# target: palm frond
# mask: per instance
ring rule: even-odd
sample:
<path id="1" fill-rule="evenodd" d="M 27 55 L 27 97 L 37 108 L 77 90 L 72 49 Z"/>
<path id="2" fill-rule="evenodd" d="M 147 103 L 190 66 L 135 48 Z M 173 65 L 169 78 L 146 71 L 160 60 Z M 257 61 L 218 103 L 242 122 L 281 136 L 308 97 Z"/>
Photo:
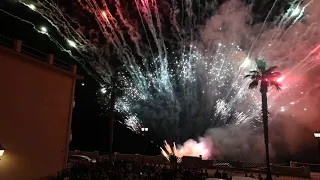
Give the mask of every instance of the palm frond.
<path id="1" fill-rule="evenodd" d="M 270 84 L 273 86 L 279 91 L 281 90 L 281 84 L 279 82 L 275 81 L 270 81 Z"/>
<path id="2" fill-rule="evenodd" d="M 264 72 L 267 74 L 273 73 L 276 68 L 277 70 L 278 66 L 273 66 L 269 68 Z"/>
<path id="3" fill-rule="evenodd" d="M 264 72 L 262 71 L 265 71 L 266 67 L 266 62 L 263 60 L 257 59 L 256 62 L 257 67 L 260 71 Z"/>
<path id="4" fill-rule="evenodd" d="M 259 81 L 257 80 L 253 80 L 249 85 L 249 89 L 253 89 L 257 87 L 259 83 Z"/>
<path id="5" fill-rule="evenodd" d="M 282 76 L 282 73 L 278 72 L 273 72 L 269 74 L 265 74 L 270 78 L 278 78 Z"/>
<path id="6" fill-rule="evenodd" d="M 260 73 L 256 70 L 251 70 L 253 71 L 249 71 L 250 73 L 254 74 L 258 74 Z"/>
<path id="7" fill-rule="evenodd" d="M 261 75 L 257 74 L 256 75 L 252 74 L 248 74 L 250 75 L 246 75 L 245 78 L 250 78 L 252 80 L 258 80 L 258 82 L 261 78 Z"/>
<path id="8" fill-rule="evenodd" d="M 243 77 L 245 78 L 252 78 L 253 75 L 252 74 L 248 74 Z"/>

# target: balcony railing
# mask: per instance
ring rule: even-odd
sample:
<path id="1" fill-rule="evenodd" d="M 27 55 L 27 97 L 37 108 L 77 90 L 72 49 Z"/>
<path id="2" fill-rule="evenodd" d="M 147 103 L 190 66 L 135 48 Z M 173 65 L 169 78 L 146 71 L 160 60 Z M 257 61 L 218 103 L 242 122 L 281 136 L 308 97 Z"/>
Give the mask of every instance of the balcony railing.
<path id="1" fill-rule="evenodd" d="M 3 46 L 14 49 L 16 51 L 35 58 L 41 61 L 46 62 L 54 66 L 67 71 L 72 71 L 70 72 L 76 73 L 76 66 L 74 65 L 72 65 L 62 60 L 55 58 L 52 54 L 48 54 L 40 51 L 22 43 L 23 42 L 19 40 L 15 40 L 0 34 L 0 46 Z"/>

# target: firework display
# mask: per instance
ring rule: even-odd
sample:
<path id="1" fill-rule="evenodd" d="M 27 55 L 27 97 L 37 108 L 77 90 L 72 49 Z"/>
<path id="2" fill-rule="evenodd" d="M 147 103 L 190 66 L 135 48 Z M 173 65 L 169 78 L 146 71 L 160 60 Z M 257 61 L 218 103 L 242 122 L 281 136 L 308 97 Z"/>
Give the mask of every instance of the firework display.
<path id="1" fill-rule="evenodd" d="M 102 0 L 80 0 L 72 5 L 73 11 L 49 0 L 18 1 L 51 23 L 50 29 L 36 28 L 37 31 L 48 36 L 57 46 L 78 61 L 88 63 L 99 75 L 101 86 L 101 96 L 108 97 L 112 77 L 117 76 L 121 81 L 121 94 L 117 97 L 116 110 L 125 116 L 124 123 L 133 131 L 139 132 L 142 127 L 147 127 L 161 138 L 182 144 L 187 141 L 184 145 L 174 145 L 173 149 L 166 143 L 166 149 L 161 152 L 168 158 L 172 150 L 180 159 L 183 155 L 202 156 L 207 159 L 214 154 L 222 154 L 223 147 L 232 147 L 227 140 L 227 136 L 237 137 L 237 133 L 222 133 L 223 129 L 238 131 L 242 129 L 253 132 L 261 126 L 261 103 L 259 91 L 248 90 L 248 80 L 244 79 L 245 73 L 256 68 L 255 59 L 265 59 L 270 66 L 277 65 L 285 75 L 277 80 L 284 86 L 282 91 L 270 90 L 268 95 L 271 115 L 271 120 L 294 118 L 299 119 L 307 113 L 311 120 L 315 115 L 315 103 L 311 102 L 309 93 L 318 87 L 309 83 L 308 79 L 313 78 L 308 74 L 319 65 L 320 39 L 317 21 L 320 16 L 318 4 L 313 1 L 292 0 L 282 7 L 277 15 L 273 13 L 278 2 L 273 2 L 270 9 L 266 9 L 267 14 L 262 22 L 255 22 L 252 5 L 240 0 L 230 0 L 221 4 L 213 0 L 198 1 L 184 0 L 134 0 L 127 2 L 116 0 L 109 2 Z M 66 42 L 57 41 L 50 33 L 51 28 L 58 33 Z M 187 139 L 201 137 L 198 142 Z M 250 145 L 239 149 L 250 149 Z M 244 143 L 240 137 L 239 142 Z M 37 27 L 32 22 L 27 22 Z"/>

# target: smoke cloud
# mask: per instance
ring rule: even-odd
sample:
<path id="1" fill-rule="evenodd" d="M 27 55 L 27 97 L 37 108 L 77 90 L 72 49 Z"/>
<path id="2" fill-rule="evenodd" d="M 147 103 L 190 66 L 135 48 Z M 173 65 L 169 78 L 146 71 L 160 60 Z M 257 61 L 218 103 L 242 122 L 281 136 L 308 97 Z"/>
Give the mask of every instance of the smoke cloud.
<path id="1" fill-rule="evenodd" d="M 268 98 L 270 117 L 270 149 L 273 159 L 300 158 L 306 160 L 305 156 L 296 156 L 302 152 L 313 157 L 316 153 L 315 142 L 313 132 L 320 129 L 318 119 L 320 115 L 318 109 L 319 105 L 320 73 L 317 69 L 320 58 L 320 33 L 319 29 L 320 3 L 314 0 L 294 1 L 286 7 L 278 17 L 274 16 L 275 9 L 266 10 L 270 14 L 265 21 L 257 23 L 255 19 L 256 14 L 252 14 L 252 6 L 244 3 L 240 0 L 230 0 L 222 4 L 215 15 L 208 19 L 203 27 L 195 23 L 198 14 L 189 14 L 188 18 L 182 20 L 182 24 L 188 24 L 181 27 L 177 20 L 178 15 L 184 17 L 188 14 L 169 3 L 170 11 L 168 22 L 177 32 L 167 33 L 178 38 L 179 44 L 199 46 L 200 56 L 194 49 L 172 57 L 183 58 L 177 63 L 182 71 L 175 69 L 178 73 L 172 78 L 171 69 L 167 68 L 169 61 L 167 44 L 163 36 L 164 16 L 160 16 L 160 2 L 151 6 L 144 6 L 142 2 L 138 1 L 137 8 L 143 15 L 137 19 L 144 21 L 142 26 L 132 28 L 135 23 L 128 21 L 124 22 L 116 21 L 106 4 L 103 13 L 108 13 L 112 22 L 98 12 L 102 10 L 92 5 L 92 1 L 86 1 L 92 6 L 81 5 L 83 9 L 93 12 L 101 32 L 105 36 L 106 42 L 112 42 L 114 50 L 118 52 L 119 60 L 133 79 L 126 84 L 133 84 L 125 93 L 124 98 L 120 99 L 116 107 L 119 111 L 127 116 L 126 124 L 133 130 L 139 130 L 141 124 L 146 125 L 164 138 L 175 139 L 180 136 L 193 136 L 208 128 L 203 138 L 199 139 L 202 148 L 210 150 L 211 158 L 256 161 L 264 161 L 264 145 L 262 123 L 255 119 L 239 118 L 242 122 L 229 120 L 229 113 L 237 114 L 238 118 L 243 113 L 248 113 L 250 118 L 257 117 L 256 111 L 250 111 L 251 104 L 260 105 L 249 98 L 245 102 L 241 101 L 243 93 L 238 93 L 237 101 L 232 101 L 231 108 L 225 108 L 227 103 L 223 99 L 227 91 L 235 86 L 232 80 L 233 76 L 228 77 L 229 67 L 238 76 L 237 69 L 232 66 L 234 57 L 238 62 L 247 59 L 246 66 L 254 68 L 254 59 L 259 58 L 266 59 L 269 66 L 277 65 L 284 75 L 282 91 L 275 93 L 274 89 L 269 90 Z M 66 27 L 65 18 L 62 13 L 55 13 L 58 9 L 49 6 L 42 9 L 51 11 L 40 14 L 60 26 L 61 37 L 75 40 L 85 50 L 77 49 L 87 59 L 92 59 L 85 54 L 95 54 L 99 60 L 91 64 L 103 79 L 111 80 L 109 72 L 110 68 L 106 60 L 111 58 L 103 56 L 92 47 L 94 43 L 87 44 L 77 32 L 73 27 Z M 133 49 L 128 48 L 129 44 L 134 44 L 138 54 L 148 61 L 142 63 L 148 64 L 145 69 L 150 68 L 153 61 L 155 72 L 149 71 L 145 74 L 134 59 Z M 183 148 L 189 149 L 186 154 L 196 154 L 204 152 L 190 150 L 197 142 L 190 140 L 184 144 Z M 128 33 L 133 42 L 128 43 L 123 34 L 129 30 L 139 31 L 143 27 L 143 32 L 139 36 Z M 202 27 L 200 39 L 186 38 L 182 42 L 180 38 L 192 36 L 187 33 L 193 34 L 193 30 Z M 117 3 L 115 8 L 118 15 L 129 15 L 122 11 L 122 3 Z M 137 41 L 144 38 L 143 33 L 147 37 L 149 46 L 144 46 Z M 238 46 L 224 50 L 214 51 L 221 46 L 231 46 L 230 44 Z M 144 53 L 142 47 L 149 47 L 155 55 Z M 195 8 L 186 1 L 185 7 L 191 11 Z M 252 94 L 260 97 L 258 90 L 252 90 Z M 204 69 L 214 63 L 213 68 Z M 246 73 L 240 71 L 239 78 Z M 198 61 L 208 61 L 208 63 L 198 63 Z M 212 92 L 216 92 L 216 97 L 212 97 Z M 227 60 L 214 64 L 224 58 Z M 174 81 L 175 77 L 183 81 Z M 96 33 L 89 33 L 90 37 Z M 127 28 L 124 32 L 122 26 Z M 151 47 L 152 42 L 156 48 Z M 129 18 L 135 16 L 124 16 Z M 211 57 L 215 58 L 214 62 Z"/>
<path id="2" fill-rule="evenodd" d="M 252 25 L 252 20 L 251 7 L 246 5 L 240 1 L 234 0 L 224 3 L 219 10 L 219 14 L 212 17 L 206 24 L 202 32 L 202 40 L 206 45 L 211 46 L 218 43 L 225 44 L 232 42 L 241 46 L 246 53 L 236 55 L 238 56 L 246 56 L 252 59 L 258 58 L 262 58 L 266 59 L 269 65 L 276 65 L 280 67 L 280 71 L 284 73 L 283 89 L 278 95 L 274 95 L 274 90 L 270 89 L 269 98 L 270 111 L 269 126 L 270 155 L 274 162 L 282 162 L 286 160 L 314 161 L 314 157 L 317 152 L 316 142 L 313 136 L 314 131 L 319 130 L 320 124 L 318 120 L 320 116 L 318 108 L 320 104 L 320 81 L 318 68 L 320 57 L 320 34 L 318 21 L 320 17 L 320 4 L 310 1 L 294 5 L 288 10 L 278 17 L 276 21 L 271 22 L 267 21 Z M 256 128 L 252 123 L 248 122 L 237 126 L 231 126 L 208 129 L 203 138 L 199 142 L 205 142 L 211 146 L 210 158 L 259 162 L 264 162 L 265 152 L 262 123 L 260 124 L 260 128 Z"/>

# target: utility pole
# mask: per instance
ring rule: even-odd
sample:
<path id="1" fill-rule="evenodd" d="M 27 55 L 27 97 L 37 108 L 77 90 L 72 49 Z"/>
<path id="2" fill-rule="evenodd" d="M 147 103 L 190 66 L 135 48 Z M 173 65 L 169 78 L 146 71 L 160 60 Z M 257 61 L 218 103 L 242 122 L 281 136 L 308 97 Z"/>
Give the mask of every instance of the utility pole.
<path id="1" fill-rule="evenodd" d="M 113 143 L 113 139 L 114 121 L 114 113 L 116 97 L 116 93 L 117 89 L 116 82 L 117 81 L 116 77 L 112 77 L 112 88 L 110 101 L 110 105 L 108 114 L 109 118 L 109 158 L 110 164 L 112 159 Z"/>

